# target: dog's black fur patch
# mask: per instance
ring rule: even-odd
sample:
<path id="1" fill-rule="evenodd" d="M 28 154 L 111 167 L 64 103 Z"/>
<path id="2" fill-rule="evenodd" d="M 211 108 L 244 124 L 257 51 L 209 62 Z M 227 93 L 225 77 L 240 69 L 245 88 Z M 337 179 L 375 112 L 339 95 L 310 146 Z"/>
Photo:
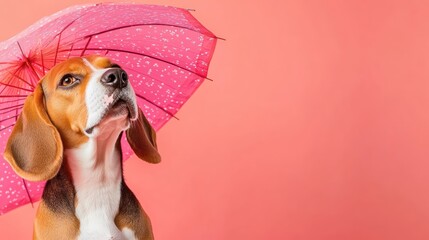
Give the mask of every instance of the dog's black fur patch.
<path id="1" fill-rule="evenodd" d="M 65 167 L 64 163 L 60 170 L 56 176 L 48 181 L 47 182 L 43 194 L 42 198 L 48 208 L 52 211 L 57 213 L 70 214 L 75 214 L 75 209 L 74 202 L 76 193 L 70 176 Z"/>

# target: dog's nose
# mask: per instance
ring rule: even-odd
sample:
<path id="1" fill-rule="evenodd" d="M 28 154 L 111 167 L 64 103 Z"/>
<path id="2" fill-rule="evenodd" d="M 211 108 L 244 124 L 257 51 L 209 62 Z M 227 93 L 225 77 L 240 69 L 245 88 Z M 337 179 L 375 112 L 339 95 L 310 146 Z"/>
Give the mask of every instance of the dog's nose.
<path id="1" fill-rule="evenodd" d="M 128 83 L 128 77 L 127 73 L 123 70 L 119 68 L 111 68 L 104 73 L 101 78 L 101 81 L 103 85 L 109 86 L 120 89 L 126 87 Z"/>

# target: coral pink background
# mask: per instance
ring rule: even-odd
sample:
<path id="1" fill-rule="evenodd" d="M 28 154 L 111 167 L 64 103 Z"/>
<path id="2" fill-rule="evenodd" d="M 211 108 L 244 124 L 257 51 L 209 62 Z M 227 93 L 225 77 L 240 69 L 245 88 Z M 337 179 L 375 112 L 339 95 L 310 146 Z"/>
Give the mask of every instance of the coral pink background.
<path id="1" fill-rule="evenodd" d="M 164 161 L 159 165 L 149 165 L 135 158 L 125 163 L 125 178 L 151 217 L 157 240 L 309 239 L 370 240 L 429 239 L 429 26 L 428 21 L 429 3 L 422 1 L 376 1 L 248 0 L 244 1 L 216 0 L 148 1 L 143 2 L 172 5 L 198 10 L 193 13 L 204 25 L 228 41 L 219 41 L 209 73 L 214 82 L 205 82 L 179 113 L 180 121 L 172 120 L 159 133 L 159 147 Z M 0 38 L 6 39 L 42 17 L 68 6 L 89 1 L 3 1 L 0 10 Z M 0 239 L 30 239 L 35 210 L 27 206 L 0 217 Z"/>

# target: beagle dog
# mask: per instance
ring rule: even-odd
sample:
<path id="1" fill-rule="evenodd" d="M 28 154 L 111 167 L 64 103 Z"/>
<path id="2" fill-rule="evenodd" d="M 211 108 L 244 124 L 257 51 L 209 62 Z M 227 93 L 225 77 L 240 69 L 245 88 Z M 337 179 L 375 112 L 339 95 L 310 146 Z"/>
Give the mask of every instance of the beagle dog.
<path id="1" fill-rule="evenodd" d="M 134 91 L 128 81 L 127 73 L 118 65 L 111 62 L 108 58 L 97 56 L 91 56 L 80 58 L 73 58 L 54 66 L 38 84 L 33 93 L 27 97 L 22 112 L 17 120 L 7 144 L 4 156 L 18 175 L 25 179 L 33 181 L 47 181 L 34 223 L 33 239 L 47 240 L 54 239 L 104 240 L 141 239 L 153 239 L 150 220 L 131 191 L 124 182 L 122 167 L 121 136 L 124 131 L 131 147 L 139 158 L 151 163 L 160 163 L 160 156 L 157 149 L 155 132 L 137 105 Z"/>

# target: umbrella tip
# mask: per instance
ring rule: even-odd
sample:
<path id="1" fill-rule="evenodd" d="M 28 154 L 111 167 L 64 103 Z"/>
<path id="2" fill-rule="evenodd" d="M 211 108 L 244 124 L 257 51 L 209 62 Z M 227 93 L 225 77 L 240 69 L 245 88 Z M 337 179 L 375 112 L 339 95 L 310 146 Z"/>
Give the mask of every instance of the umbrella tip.
<path id="1" fill-rule="evenodd" d="M 195 12 L 197 10 L 193 9 L 186 9 L 187 11 L 191 11 Z"/>
<path id="2" fill-rule="evenodd" d="M 226 41 L 226 39 L 221 37 L 217 37 L 216 35 L 216 38 L 220 40 Z"/>

